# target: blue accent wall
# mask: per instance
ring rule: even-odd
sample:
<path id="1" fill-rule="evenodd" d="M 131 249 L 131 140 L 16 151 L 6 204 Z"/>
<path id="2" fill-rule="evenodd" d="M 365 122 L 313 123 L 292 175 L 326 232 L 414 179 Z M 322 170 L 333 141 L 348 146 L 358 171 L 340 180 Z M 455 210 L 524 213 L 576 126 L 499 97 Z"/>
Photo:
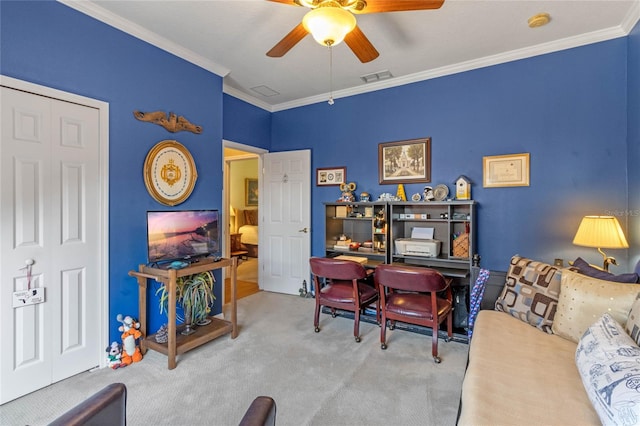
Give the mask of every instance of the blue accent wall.
<path id="1" fill-rule="evenodd" d="M 271 113 L 261 108 L 256 107 L 230 95 L 223 94 L 223 107 L 224 111 L 223 124 L 223 139 L 268 150 L 270 146 L 271 128 Z"/>
<path id="2" fill-rule="evenodd" d="M 205 70 L 54 1 L 1 1 L 1 23 L 2 50 L 0 72 L 8 76 L 105 101 L 110 104 L 109 195 L 109 217 L 110 223 L 109 246 L 109 296 L 110 340 L 119 340 L 117 314 L 138 315 L 138 288 L 136 280 L 128 275 L 128 271 L 146 262 L 146 210 L 202 209 L 221 208 L 222 172 L 222 78 Z M 142 177 L 143 165 L 148 151 L 156 142 L 173 138 L 188 147 L 195 160 L 199 176 L 194 191 L 187 201 L 173 208 L 157 203 L 147 192 Z M 156 125 L 139 121 L 133 117 L 133 110 L 174 112 L 203 127 L 203 134 L 197 135 L 189 132 L 171 133 Z M 153 290 L 149 290 L 149 331 L 156 331 L 167 318 L 160 316 Z M 217 286 L 214 313 L 221 312 L 221 287 Z"/>
<path id="3" fill-rule="evenodd" d="M 627 39 L 619 39 L 389 89 L 336 100 L 333 106 L 323 103 L 273 113 L 271 150 L 275 151 L 308 148 L 312 150 L 312 167 L 347 166 L 347 180 L 357 183 L 356 192 L 367 191 L 376 197 L 383 192 L 396 193 L 397 185 L 378 185 L 378 143 L 425 137 L 432 137 L 432 186 L 444 182 L 453 193 L 455 179 L 463 173 L 473 181 L 472 196 L 478 203 L 478 250 L 485 268 L 506 270 L 510 256 L 518 254 L 549 262 L 556 258 L 572 260 L 581 255 L 593 264 L 602 261 L 595 249 L 573 246 L 571 242 L 582 217 L 587 214 L 618 214 L 627 210 Z M 482 188 L 482 156 L 529 152 L 531 157 L 530 187 Z M 316 187 L 312 186 L 312 254 L 322 255 L 324 241 L 323 202 L 336 200 L 339 195 L 338 187 Z M 611 250 L 618 257 L 622 265 L 614 270 L 627 271 L 626 251 Z M 405 184 L 406 195 L 422 192 L 424 184 Z"/>
<path id="4" fill-rule="evenodd" d="M 628 123 L 628 157 L 629 189 L 629 208 L 627 217 L 630 231 L 630 261 L 632 266 L 640 260 L 640 190 L 640 169 L 639 165 L 640 159 L 640 23 L 638 23 L 627 38 L 628 42 L 628 111 L 627 115 Z"/>

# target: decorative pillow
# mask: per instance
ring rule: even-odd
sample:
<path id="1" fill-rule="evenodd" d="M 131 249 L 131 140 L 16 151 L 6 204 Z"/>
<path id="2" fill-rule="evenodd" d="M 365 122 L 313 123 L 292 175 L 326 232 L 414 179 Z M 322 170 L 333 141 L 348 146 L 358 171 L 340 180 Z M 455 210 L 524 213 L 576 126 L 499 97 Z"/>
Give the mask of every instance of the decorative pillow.
<path id="1" fill-rule="evenodd" d="M 634 341 L 638 344 L 640 344 L 640 295 L 639 293 L 632 305 L 627 321 L 626 320 L 625 330 Z"/>
<path id="2" fill-rule="evenodd" d="M 258 211 L 257 209 L 254 209 L 250 210 L 245 210 L 244 212 L 245 224 L 257 226 L 258 224 Z"/>
<path id="3" fill-rule="evenodd" d="M 560 296 L 558 300 L 557 310 L 552 327 L 553 333 L 577 343 L 580 338 L 590 325 L 605 313 L 609 313 L 615 320 L 622 324 L 626 323 L 629 312 L 636 297 L 640 291 L 640 284 L 633 284 L 619 283 L 592 278 L 570 270 L 564 270 L 562 274 Z"/>
<path id="4" fill-rule="evenodd" d="M 560 289 L 560 279 L 562 274 L 558 268 L 548 264 L 517 256 L 513 256 L 511 260 L 504 287 L 495 304 L 496 310 L 505 312 L 548 333 L 553 334 L 551 326 L 553 322 Z"/>
<path id="5" fill-rule="evenodd" d="M 606 271 L 593 267 L 584 260 L 582 258 L 578 257 L 573 263 L 572 267 L 577 268 L 578 272 L 588 276 L 604 280 L 618 282 L 633 283 L 637 283 L 639 279 L 638 273 L 631 273 L 615 275 Z"/>
<path id="6" fill-rule="evenodd" d="M 621 325 L 610 314 L 605 314 L 588 328 L 580 340 L 576 352 L 576 364 L 584 386 L 589 398 L 603 425 L 635 425 L 640 417 L 640 349 L 624 331 Z"/>

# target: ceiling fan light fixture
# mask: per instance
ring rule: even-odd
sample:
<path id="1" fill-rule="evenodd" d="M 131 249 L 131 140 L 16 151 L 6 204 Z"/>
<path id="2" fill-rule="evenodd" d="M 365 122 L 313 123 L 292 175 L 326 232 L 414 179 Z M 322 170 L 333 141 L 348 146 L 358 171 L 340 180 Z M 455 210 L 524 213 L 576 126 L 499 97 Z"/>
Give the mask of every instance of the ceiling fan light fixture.
<path id="1" fill-rule="evenodd" d="M 342 42 L 347 34 L 355 28 L 356 24 L 356 20 L 353 14 L 346 10 L 332 5 L 318 7 L 308 12 L 303 18 L 302 23 L 304 27 L 313 37 L 318 43 L 324 46 L 334 46 Z"/>

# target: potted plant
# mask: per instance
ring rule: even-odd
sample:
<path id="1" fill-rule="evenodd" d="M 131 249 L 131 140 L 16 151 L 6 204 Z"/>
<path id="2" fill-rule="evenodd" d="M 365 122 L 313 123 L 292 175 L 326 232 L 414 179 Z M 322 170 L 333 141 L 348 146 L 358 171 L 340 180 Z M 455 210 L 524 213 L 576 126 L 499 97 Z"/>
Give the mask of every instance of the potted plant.
<path id="1" fill-rule="evenodd" d="M 211 271 L 206 271 L 196 274 L 178 278 L 176 282 L 176 300 L 178 305 L 182 307 L 184 317 L 177 313 L 177 318 L 184 323 L 186 327 L 182 334 L 190 334 L 194 332 L 192 328 L 192 324 L 205 325 L 209 323 L 208 315 L 211 310 L 211 306 L 216 299 L 213 290 L 215 278 Z M 167 312 L 168 304 L 168 293 L 165 285 L 162 285 L 155 293 L 159 295 L 160 313 Z"/>

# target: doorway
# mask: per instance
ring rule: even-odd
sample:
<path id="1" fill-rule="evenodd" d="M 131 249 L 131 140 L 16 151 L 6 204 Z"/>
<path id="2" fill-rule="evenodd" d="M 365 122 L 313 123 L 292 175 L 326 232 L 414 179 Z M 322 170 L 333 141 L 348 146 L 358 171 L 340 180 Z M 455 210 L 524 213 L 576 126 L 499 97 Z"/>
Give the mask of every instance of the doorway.
<path id="1" fill-rule="evenodd" d="M 223 141 L 224 183 L 223 191 L 225 221 L 228 225 L 225 237 L 225 256 L 238 258 L 237 291 L 237 299 L 245 297 L 260 291 L 258 228 L 260 208 L 260 185 L 261 155 L 265 150 L 228 141 Z M 224 303 L 228 303 L 229 291 L 229 278 L 225 277 Z"/>

